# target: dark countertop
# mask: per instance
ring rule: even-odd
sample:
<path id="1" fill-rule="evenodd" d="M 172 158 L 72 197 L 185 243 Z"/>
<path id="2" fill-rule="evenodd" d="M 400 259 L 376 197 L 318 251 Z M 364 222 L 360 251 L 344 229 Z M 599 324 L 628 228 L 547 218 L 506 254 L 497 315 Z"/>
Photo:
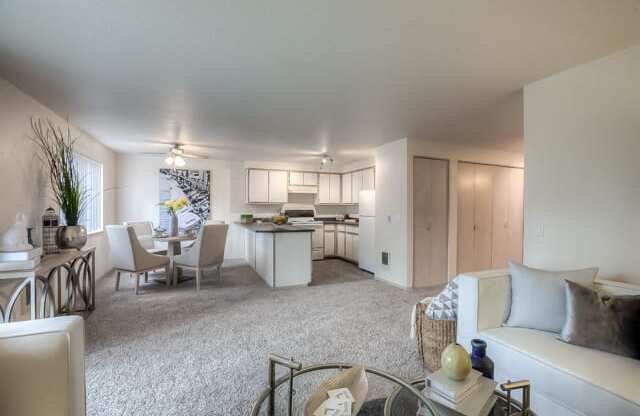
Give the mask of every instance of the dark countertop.
<path id="1" fill-rule="evenodd" d="M 320 222 L 321 221 L 325 224 L 337 224 L 352 225 L 357 226 L 359 225 L 358 222 L 347 222 L 343 220 L 322 220 L 321 218 Z"/>
<path id="2" fill-rule="evenodd" d="M 272 223 L 268 223 L 256 224 L 257 223 L 244 224 L 240 222 L 235 222 L 235 224 L 239 225 L 249 230 L 254 232 L 265 233 L 279 233 L 302 232 L 314 232 L 313 228 L 308 228 L 300 226 L 282 225 L 277 225 Z"/>

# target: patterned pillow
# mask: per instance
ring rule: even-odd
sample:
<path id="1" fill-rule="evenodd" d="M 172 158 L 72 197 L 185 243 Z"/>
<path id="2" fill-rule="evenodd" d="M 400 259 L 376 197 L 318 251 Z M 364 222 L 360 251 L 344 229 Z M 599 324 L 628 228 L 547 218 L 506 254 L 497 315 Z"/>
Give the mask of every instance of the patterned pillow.
<path id="1" fill-rule="evenodd" d="M 458 292 L 458 285 L 455 278 L 436 296 L 432 300 L 425 312 L 428 318 L 435 320 L 457 320 Z"/>

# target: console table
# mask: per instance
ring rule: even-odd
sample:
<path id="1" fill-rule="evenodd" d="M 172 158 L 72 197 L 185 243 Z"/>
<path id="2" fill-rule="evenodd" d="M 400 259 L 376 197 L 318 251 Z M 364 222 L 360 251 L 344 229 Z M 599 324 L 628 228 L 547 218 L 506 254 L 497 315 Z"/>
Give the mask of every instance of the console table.
<path id="1" fill-rule="evenodd" d="M 47 314 L 51 316 L 81 312 L 89 312 L 95 309 L 95 247 L 82 250 L 66 250 L 59 253 L 43 256 L 39 265 L 33 270 L 0 272 L 0 280 L 19 280 L 18 284 L 14 287 L 9 296 L 8 301 L 3 307 L 0 302 L 0 322 L 9 322 L 20 295 L 28 289 L 27 295 L 30 303 L 30 319 L 46 318 Z M 41 290 L 36 289 L 37 283 L 41 283 Z M 54 280 L 56 289 L 55 294 L 53 288 Z M 39 306 L 37 307 L 39 294 Z"/>

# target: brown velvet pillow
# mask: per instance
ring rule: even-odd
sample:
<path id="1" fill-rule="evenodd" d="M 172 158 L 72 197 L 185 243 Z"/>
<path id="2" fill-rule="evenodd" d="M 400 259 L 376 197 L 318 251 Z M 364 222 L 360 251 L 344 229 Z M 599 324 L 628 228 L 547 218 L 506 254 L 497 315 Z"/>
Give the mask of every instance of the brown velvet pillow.
<path id="1" fill-rule="evenodd" d="M 573 344 L 596 349 L 640 360 L 640 296 L 612 296 L 601 294 L 594 290 L 569 281 L 565 280 L 566 308 L 566 320 L 559 337 L 563 341 Z"/>

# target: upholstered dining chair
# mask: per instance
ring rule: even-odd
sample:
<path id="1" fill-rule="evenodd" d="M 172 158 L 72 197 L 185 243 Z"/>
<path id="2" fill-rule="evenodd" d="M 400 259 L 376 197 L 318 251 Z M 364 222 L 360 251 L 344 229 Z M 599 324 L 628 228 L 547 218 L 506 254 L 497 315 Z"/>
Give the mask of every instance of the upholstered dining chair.
<path id="1" fill-rule="evenodd" d="M 228 224 L 205 224 L 201 228 L 193 245 L 182 254 L 174 257 L 174 269 L 173 273 L 174 279 L 177 279 L 179 269 L 195 270 L 196 290 L 200 291 L 201 278 L 204 270 L 217 267 L 218 279 L 221 279 L 221 268 L 224 258 L 225 245 L 228 228 Z"/>
<path id="2" fill-rule="evenodd" d="M 152 254 L 146 251 L 140 243 L 132 226 L 118 225 L 107 225 L 106 229 L 111 251 L 110 253 L 112 262 L 116 272 L 116 282 L 115 291 L 119 290 L 120 276 L 121 272 L 125 272 L 135 276 L 135 294 L 139 294 L 139 280 L 141 275 L 144 274 L 145 282 L 148 281 L 148 272 L 159 269 L 164 268 L 167 276 L 169 276 L 169 258 L 165 256 Z M 168 277 L 167 285 L 171 284 Z"/>
<path id="3" fill-rule="evenodd" d="M 131 222 L 124 222 L 123 225 L 133 227 L 133 228 L 142 247 L 149 252 L 153 254 L 166 255 L 167 251 L 167 248 L 159 247 L 156 243 L 152 238 L 153 234 L 153 223 L 150 221 L 133 221 Z"/>

